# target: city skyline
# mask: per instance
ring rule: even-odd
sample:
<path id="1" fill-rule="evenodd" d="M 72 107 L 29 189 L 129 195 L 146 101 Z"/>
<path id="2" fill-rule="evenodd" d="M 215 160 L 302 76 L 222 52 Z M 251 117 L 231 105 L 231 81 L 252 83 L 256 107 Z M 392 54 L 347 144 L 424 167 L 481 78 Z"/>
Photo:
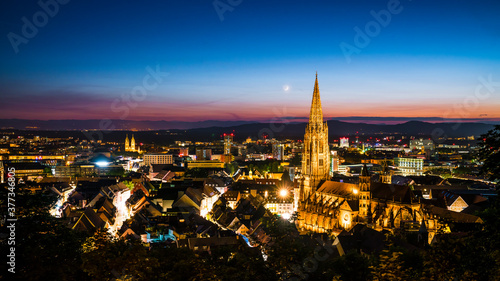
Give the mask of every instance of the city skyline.
<path id="1" fill-rule="evenodd" d="M 23 35 L 24 18 L 31 23 L 44 8 L 35 3 L 24 5 L 14 3 L 4 4 L 2 30 L 0 82 L 3 86 L 0 119 L 101 119 L 189 121 L 218 120 L 244 120 L 267 121 L 276 118 L 294 117 L 307 118 L 314 73 L 318 73 L 325 118 L 362 117 L 427 117 L 500 121 L 498 87 L 500 76 L 500 36 L 495 12 L 500 4 L 490 1 L 479 5 L 468 2 L 398 1 L 374 1 L 289 2 L 285 5 L 276 2 L 236 1 L 230 6 L 201 1 L 194 5 L 152 2 L 145 5 L 126 3 L 70 2 L 47 8 L 53 12 L 29 39 Z M 144 78 L 159 73 L 137 100 L 130 101 L 130 94 L 137 87 L 144 87 Z M 357 44 L 358 27 L 367 39 L 366 44 Z"/>
<path id="2" fill-rule="evenodd" d="M 0 6 L 0 153 L 0 243 L 4 256 L 1 280 L 316 280 L 497 280 L 500 275 L 500 197 L 500 17 L 500 1 L 442 0 L 268 0 L 116 1 L 37 0 L 33 1 L 4 1 Z"/>

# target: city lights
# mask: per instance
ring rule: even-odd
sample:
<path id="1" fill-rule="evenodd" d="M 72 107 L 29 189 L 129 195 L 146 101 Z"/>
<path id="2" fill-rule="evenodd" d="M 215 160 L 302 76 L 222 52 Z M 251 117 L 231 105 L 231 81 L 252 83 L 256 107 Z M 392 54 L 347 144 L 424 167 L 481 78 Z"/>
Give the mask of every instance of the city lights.
<path id="1" fill-rule="evenodd" d="M 98 161 L 100 162 L 96 162 L 96 165 L 100 167 L 104 167 L 109 166 L 110 163 L 108 162 L 102 161 Z"/>
<path id="2" fill-rule="evenodd" d="M 281 215 L 282 218 L 286 220 L 290 220 L 291 216 L 291 214 L 287 213 L 285 213 Z"/>
<path id="3" fill-rule="evenodd" d="M 5 249 L 3 280 L 241 280 L 381 280 L 390 276 L 399 280 L 491 280 L 499 277 L 498 232 L 500 173 L 500 73 L 498 15 L 500 0 L 472 1 L 294 1 L 290 3 L 234 0 L 190 1 L 101 1 L 99 6 L 60 0 L 3 1 L 2 32 L 7 38 L 0 53 L 3 62 L 0 120 L 0 183 L 3 211 L 0 235 Z"/>
<path id="4" fill-rule="evenodd" d="M 279 192 L 280 197 L 281 197 L 283 198 L 288 196 L 289 191 L 286 189 L 281 189 Z"/>

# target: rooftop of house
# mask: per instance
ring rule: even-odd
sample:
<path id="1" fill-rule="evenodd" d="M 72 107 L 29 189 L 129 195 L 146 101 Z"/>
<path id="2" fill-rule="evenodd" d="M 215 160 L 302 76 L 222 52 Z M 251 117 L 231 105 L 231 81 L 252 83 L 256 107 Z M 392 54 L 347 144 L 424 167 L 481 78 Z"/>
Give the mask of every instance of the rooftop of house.
<path id="1" fill-rule="evenodd" d="M 483 223 L 483 221 L 480 217 L 460 212 L 456 212 L 448 210 L 447 209 L 431 205 L 426 205 L 425 208 L 426 211 L 441 218 L 455 222 L 462 223 Z"/>
<path id="2" fill-rule="evenodd" d="M 371 193 L 373 199 L 386 200 L 392 200 L 396 202 L 405 203 L 410 203 L 414 202 L 418 200 L 414 194 L 409 186 L 403 186 L 390 184 L 386 184 L 377 182 L 371 184 Z"/>

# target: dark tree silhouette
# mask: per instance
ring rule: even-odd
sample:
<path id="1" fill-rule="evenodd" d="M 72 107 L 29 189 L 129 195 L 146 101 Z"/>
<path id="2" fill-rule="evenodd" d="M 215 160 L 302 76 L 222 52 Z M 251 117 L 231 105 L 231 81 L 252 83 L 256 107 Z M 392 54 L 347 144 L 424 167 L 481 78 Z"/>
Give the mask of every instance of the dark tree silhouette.
<path id="1" fill-rule="evenodd" d="M 479 145 L 478 160 L 483 162 L 481 172 L 486 175 L 492 180 L 496 180 L 500 179 L 500 125 L 496 125 L 494 128 L 485 134 L 481 135 Z"/>

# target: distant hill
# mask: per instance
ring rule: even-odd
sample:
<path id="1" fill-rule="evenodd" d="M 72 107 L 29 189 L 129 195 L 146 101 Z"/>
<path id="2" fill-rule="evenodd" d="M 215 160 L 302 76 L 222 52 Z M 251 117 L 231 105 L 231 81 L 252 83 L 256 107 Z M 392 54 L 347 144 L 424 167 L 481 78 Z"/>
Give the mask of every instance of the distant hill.
<path id="1" fill-rule="evenodd" d="M 198 122 L 151 121 L 133 121 L 111 120 L 111 124 L 115 129 L 104 134 L 106 140 L 121 141 L 127 132 L 134 131 L 136 135 L 140 135 L 143 142 L 156 141 L 163 138 L 192 140 L 201 141 L 220 140 L 223 133 L 234 133 L 237 140 L 242 140 L 248 137 L 256 139 L 266 135 L 270 138 L 285 139 L 303 139 L 306 123 L 293 122 L 289 123 L 261 123 L 249 121 L 217 121 L 217 120 Z M 432 123 L 417 121 L 410 121 L 405 123 L 393 125 L 357 123 L 352 123 L 335 120 L 327 121 L 330 139 L 342 137 L 398 133 L 403 135 L 421 137 L 447 137 L 478 136 L 492 129 L 495 125 L 480 123 Z M 41 135 L 56 136 L 70 135 L 75 133 L 63 131 L 99 130 L 99 120 L 61 120 L 39 121 L 12 119 L 0 119 L 0 129 L 28 130 Z M 151 131 L 166 131 L 168 129 L 171 133 L 150 134 Z"/>
<path id="2" fill-rule="evenodd" d="M 398 133 L 404 135 L 420 136 L 424 137 L 438 136 L 458 137 L 465 136 L 478 136 L 492 129 L 495 125 L 479 123 L 430 123 L 418 121 L 410 121 L 402 124 L 390 125 L 383 125 L 359 123 L 350 123 L 333 120 L 327 122 L 329 130 L 329 138 L 336 138 L 344 136 L 386 134 L 391 134 Z M 280 139 L 286 138 L 297 139 L 302 139 L 304 134 L 306 123 L 273 124 L 269 123 L 255 123 L 236 126 L 224 127 L 225 128 L 216 127 L 192 129 L 186 132 L 187 137 L 197 138 L 201 136 L 218 135 L 230 132 L 234 132 L 237 137 L 242 139 L 250 136 L 255 139 L 263 134 Z"/>
<path id="3" fill-rule="evenodd" d="M 195 122 L 171 121 L 134 121 L 114 119 L 115 120 L 108 120 L 109 124 L 105 129 L 122 130 L 156 130 L 177 129 L 182 130 L 196 128 L 203 128 L 216 126 L 220 127 L 235 126 L 245 124 L 254 123 L 254 121 L 227 121 L 211 120 Z M 85 120 L 36 120 L 14 119 L 0 119 L 0 129 L 36 130 L 102 130 L 101 122 L 106 123 L 99 119 Z"/>

